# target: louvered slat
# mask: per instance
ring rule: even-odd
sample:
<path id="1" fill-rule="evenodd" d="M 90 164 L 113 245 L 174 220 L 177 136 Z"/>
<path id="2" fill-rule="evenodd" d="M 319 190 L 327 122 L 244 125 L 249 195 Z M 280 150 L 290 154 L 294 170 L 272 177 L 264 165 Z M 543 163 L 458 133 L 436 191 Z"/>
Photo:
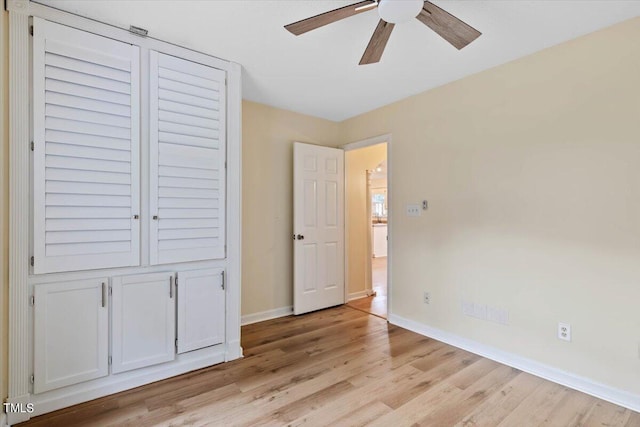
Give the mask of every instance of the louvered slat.
<path id="1" fill-rule="evenodd" d="M 52 244 L 47 246 L 46 254 L 51 257 L 62 256 L 78 256 L 83 257 L 87 255 L 100 255 L 104 257 L 108 257 L 112 254 L 127 252 L 131 249 L 131 241 L 123 241 L 121 242 L 110 242 L 88 243 Z"/>
<path id="2" fill-rule="evenodd" d="M 152 264 L 222 258 L 225 256 L 224 246 L 225 230 L 225 175 L 224 171 L 225 151 L 225 116 L 224 112 L 225 96 L 224 72 L 199 64 L 151 51 L 150 59 L 151 67 L 150 93 L 151 119 L 151 170 L 152 174 L 150 197 L 152 215 L 157 215 L 159 219 L 151 223 L 151 246 L 150 255 Z"/>
<path id="3" fill-rule="evenodd" d="M 106 90 L 80 85 L 72 82 L 68 82 L 53 80 L 48 81 L 46 90 L 49 92 L 62 93 L 90 99 L 98 100 L 129 106 L 131 102 L 131 98 L 129 95 L 122 93 L 117 93 Z"/>
<path id="4" fill-rule="evenodd" d="M 219 171 L 211 169 L 212 170 L 204 169 L 193 169 L 180 167 L 164 166 L 159 166 L 159 175 L 165 177 L 181 177 L 190 178 L 213 179 L 219 179 Z"/>
<path id="5" fill-rule="evenodd" d="M 94 64 L 86 61 L 87 60 L 79 60 L 71 57 L 59 55 L 48 52 L 45 55 L 45 62 L 50 66 L 56 67 L 56 68 L 69 70 L 91 75 L 101 77 L 126 83 L 130 83 L 131 79 L 130 72 L 121 70 L 98 64 Z"/>
<path id="6" fill-rule="evenodd" d="M 176 198 L 191 198 L 212 199 L 217 197 L 221 194 L 218 190 L 196 189 L 186 188 L 188 189 L 178 188 L 158 188 L 158 197 L 161 198 L 167 197 Z"/>
<path id="7" fill-rule="evenodd" d="M 215 110 L 220 110 L 220 103 L 218 100 L 208 99 L 196 96 L 194 96 L 175 91 L 160 88 L 158 91 L 158 100 L 167 100 L 171 101 L 178 102 L 187 106 L 193 106 Z"/>
<path id="8" fill-rule="evenodd" d="M 47 194 L 57 193 L 70 194 L 83 194 L 106 195 L 132 195 L 131 186 L 129 185 L 111 184 L 100 184 L 94 183 L 74 182 L 54 181 L 48 180 L 45 185 L 45 190 Z"/>
<path id="9" fill-rule="evenodd" d="M 66 194 L 50 193 L 46 195 L 46 202 L 47 206 L 102 206 L 107 205 L 115 207 L 127 207 L 131 206 L 131 196 L 115 196 L 76 194 Z"/>
<path id="10" fill-rule="evenodd" d="M 129 118 L 131 113 L 130 109 L 128 106 L 115 103 L 97 100 L 49 91 L 50 92 L 46 92 L 46 99 L 45 101 L 47 105 L 54 105 L 74 108 L 79 110 L 83 110 L 107 113 L 113 115 L 121 116 Z"/>
<path id="11" fill-rule="evenodd" d="M 139 137 L 139 48 L 134 46 L 34 18 L 34 117 L 34 273 L 44 273 L 139 265 L 139 221 L 133 217 L 139 213 L 139 167 L 138 163 Z"/>
<path id="12" fill-rule="evenodd" d="M 162 142 L 170 144 L 186 145 L 198 147 L 209 148 L 216 147 L 219 139 L 220 131 L 211 131 L 209 137 L 201 137 L 184 135 L 167 132 L 159 132 L 158 136 L 159 142 Z"/>
<path id="13" fill-rule="evenodd" d="M 74 108 L 63 106 L 47 104 L 45 110 L 46 117 L 53 117 L 90 123 L 94 123 L 112 127 L 130 129 L 130 117 L 104 113 L 102 112 L 90 111 L 83 109 Z"/>
<path id="14" fill-rule="evenodd" d="M 222 235 L 224 230 L 220 229 L 220 225 L 225 225 L 219 221 L 221 220 L 215 219 L 206 218 L 200 219 L 195 219 L 193 218 L 187 221 L 183 219 L 163 219 L 160 223 L 159 229 L 162 230 L 183 229 L 188 228 L 193 229 L 198 228 L 196 229 L 215 228 L 220 230 L 220 235 Z"/>
<path id="15" fill-rule="evenodd" d="M 103 171 L 129 174 L 131 170 L 131 167 L 129 162 L 81 158 L 67 156 L 47 155 L 46 158 L 45 165 L 49 167 L 79 170 L 99 170 Z"/>
<path id="16" fill-rule="evenodd" d="M 113 161 L 130 162 L 132 153 L 128 150 L 121 150 L 119 145 L 123 140 L 114 140 L 118 145 L 117 149 L 113 146 L 109 148 L 97 148 L 96 146 L 102 145 L 101 141 L 95 137 L 88 137 L 83 141 L 71 142 L 73 134 L 69 134 L 59 140 L 62 141 L 66 140 L 70 142 L 63 142 L 57 143 L 52 140 L 46 140 L 46 145 L 45 149 L 47 155 L 56 155 L 70 157 Z"/>
<path id="17" fill-rule="evenodd" d="M 129 219 L 46 219 L 46 231 L 77 231 L 88 230 L 92 231 L 107 230 L 124 230 L 130 228 L 130 223 Z"/>
<path id="18" fill-rule="evenodd" d="M 81 243 L 94 242 L 98 239 L 103 242 L 114 241 L 129 241 L 131 237 L 130 234 L 130 230 L 112 230 L 92 231 L 59 231 L 47 232 L 47 240 L 52 243 Z"/>

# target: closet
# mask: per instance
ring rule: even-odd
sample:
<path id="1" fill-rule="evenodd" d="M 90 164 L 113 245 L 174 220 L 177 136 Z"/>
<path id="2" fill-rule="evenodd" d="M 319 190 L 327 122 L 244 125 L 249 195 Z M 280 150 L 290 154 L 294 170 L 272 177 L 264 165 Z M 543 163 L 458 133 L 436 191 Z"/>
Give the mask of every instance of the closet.
<path id="1" fill-rule="evenodd" d="M 27 45 L 27 54 L 13 50 L 12 60 L 30 74 L 28 92 L 15 92 L 11 106 L 30 105 L 29 130 L 31 151 L 29 159 L 17 156 L 12 175 L 30 183 L 29 197 L 11 207 L 12 220 L 28 213 L 28 233 L 22 237 L 31 255 L 24 263 L 14 263 L 14 276 L 26 279 L 12 282 L 17 309 L 9 332 L 14 336 L 26 332 L 29 340 L 16 346 L 30 364 L 10 367 L 11 372 L 32 372 L 27 378 L 11 377 L 10 397 L 27 383 L 29 399 L 37 411 L 14 422 L 45 412 L 242 356 L 239 337 L 240 209 L 240 66 L 229 62 L 31 3 L 15 8 L 15 2 L 9 6 L 13 32 L 20 26 L 32 34 L 27 43 L 20 40 L 11 43 Z M 19 293 L 28 294 L 28 308 L 20 320 L 23 301 L 18 300 Z"/>

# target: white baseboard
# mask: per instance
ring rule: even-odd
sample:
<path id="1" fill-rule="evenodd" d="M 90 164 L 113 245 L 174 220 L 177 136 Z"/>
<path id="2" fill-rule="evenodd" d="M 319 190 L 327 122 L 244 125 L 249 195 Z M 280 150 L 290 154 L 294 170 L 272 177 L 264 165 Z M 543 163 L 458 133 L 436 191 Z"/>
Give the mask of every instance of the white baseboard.
<path id="1" fill-rule="evenodd" d="M 28 404 L 32 402 L 29 394 L 16 397 L 6 399 L 6 402 L 16 404 L 18 405 L 19 410 L 15 412 L 10 412 L 2 415 L 6 415 L 6 420 L 3 422 L 7 425 L 12 425 L 17 424 L 21 422 L 28 421 L 32 415 L 26 409 Z"/>
<path id="2" fill-rule="evenodd" d="M 273 319 L 287 316 L 293 314 L 293 306 L 287 306 L 261 312 L 241 316 L 241 324 L 242 326 Z"/>
<path id="3" fill-rule="evenodd" d="M 223 345 L 219 345 L 177 355 L 175 361 L 114 375 L 38 394 L 29 395 L 27 402 L 34 403 L 34 412 L 26 417 L 32 417 L 122 391 L 210 366 L 229 360 L 229 355 L 239 353 L 238 349 L 225 349 Z M 14 424 L 9 414 L 9 423 Z M 229 354 L 225 355 L 228 350 Z"/>
<path id="4" fill-rule="evenodd" d="M 363 298 L 370 296 L 372 292 L 371 290 L 364 290 L 366 291 L 362 291 L 348 294 L 347 301 L 350 301 Z"/>
<path id="5" fill-rule="evenodd" d="M 635 394 L 606 385 L 548 365 L 465 338 L 450 333 L 391 313 L 388 318 L 390 323 L 417 333 L 468 351 L 542 378 L 585 393 L 609 402 L 640 412 L 640 395 Z"/>

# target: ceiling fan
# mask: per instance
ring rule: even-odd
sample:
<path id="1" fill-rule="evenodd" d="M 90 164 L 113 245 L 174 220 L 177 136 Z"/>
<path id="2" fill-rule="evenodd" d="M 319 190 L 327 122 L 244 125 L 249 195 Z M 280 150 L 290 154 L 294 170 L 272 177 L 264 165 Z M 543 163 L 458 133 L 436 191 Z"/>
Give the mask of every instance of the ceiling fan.
<path id="1" fill-rule="evenodd" d="M 379 62 L 395 24 L 406 22 L 414 17 L 437 33 L 456 48 L 461 49 L 479 37 L 481 33 L 464 22 L 428 1 L 418 0 L 365 0 L 357 3 L 330 11 L 286 25 L 286 29 L 296 36 L 351 16 L 377 8 L 380 18 L 379 22 L 360 61 L 360 65 L 375 63 Z"/>

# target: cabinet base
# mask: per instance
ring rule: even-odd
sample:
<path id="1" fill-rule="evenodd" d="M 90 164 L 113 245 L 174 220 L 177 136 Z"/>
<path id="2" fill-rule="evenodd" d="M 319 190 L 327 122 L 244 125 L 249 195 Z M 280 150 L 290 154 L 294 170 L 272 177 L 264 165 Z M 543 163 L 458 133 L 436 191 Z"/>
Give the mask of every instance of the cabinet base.
<path id="1" fill-rule="evenodd" d="M 81 403 L 158 381 L 241 357 L 242 350 L 238 343 L 229 343 L 225 352 L 225 344 L 215 346 L 178 355 L 175 361 L 114 375 L 99 379 L 39 394 L 27 395 L 26 403 L 33 403 L 33 412 L 25 414 L 27 418 L 22 418 L 18 420 L 9 419 L 10 424 L 25 421 L 33 417 Z"/>

